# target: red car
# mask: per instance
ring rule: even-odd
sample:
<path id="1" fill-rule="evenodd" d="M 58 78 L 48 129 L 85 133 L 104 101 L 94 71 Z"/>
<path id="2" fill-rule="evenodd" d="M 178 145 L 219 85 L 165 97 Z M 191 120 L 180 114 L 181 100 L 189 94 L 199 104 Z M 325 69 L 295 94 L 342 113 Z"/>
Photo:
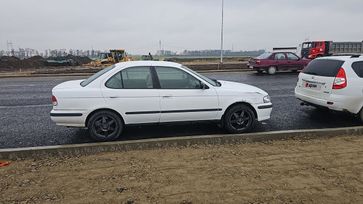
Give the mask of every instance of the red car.
<path id="1" fill-rule="evenodd" d="M 276 71 L 287 70 L 296 71 L 301 70 L 312 60 L 308 59 L 304 59 L 299 57 L 295 54 L 291 52 L 267 52 L 255 58 L 252 58 L 249 60 L 248 67 L 258 72 L 258 73 L 262 73 L 264 71 L 271 75 L 276 73 Z"/>

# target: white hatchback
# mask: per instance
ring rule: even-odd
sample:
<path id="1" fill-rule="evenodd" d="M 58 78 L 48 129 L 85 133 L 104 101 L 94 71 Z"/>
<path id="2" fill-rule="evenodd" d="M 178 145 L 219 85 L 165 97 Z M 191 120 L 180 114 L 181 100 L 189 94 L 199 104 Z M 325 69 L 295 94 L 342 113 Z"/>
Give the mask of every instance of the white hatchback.
<path id="1" fill-rule="evenodd" d="M 52 93 L 53 109 L 50 114 L 52 119 L 57 125 L 88 128 L 91 137 L 96 140 L 101 141 L 113 140 L 119 137 L 126 125 L 135 124 L 193 121 L 221 121 L 225 128 L 231 133 L 239 133 L 246 132 L 252 129 L 256 121 L 269 120 L 272 109 L 272 105 L 269 95 L 259 88 L 244 84 L 233 82 L 212 80 L 191 70 L 186 67 L 176 63 L 155 61 L 135 61 L 120 63 L 104 69 L 87 79 L 64 82 L 53 88 Z"/>
<path id="2" fill-rule="evenodd" d="M 363 122 L 363 57 L 359 56 L 335 56 L 333 57 L 325 57 L 316 59 L 309 63 L 309 64 L 299 75 L 299 77 L 295 91 L 296 98 L 302 101 L 302 105 L 310 105 L 332 109 L 333 110 L 347 112 L 358 115 Z"/>

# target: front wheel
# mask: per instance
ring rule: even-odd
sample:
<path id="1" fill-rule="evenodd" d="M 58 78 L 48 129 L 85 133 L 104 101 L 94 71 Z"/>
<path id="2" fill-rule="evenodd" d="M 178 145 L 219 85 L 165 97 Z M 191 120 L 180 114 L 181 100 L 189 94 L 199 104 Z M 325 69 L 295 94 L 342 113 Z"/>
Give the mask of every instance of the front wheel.
<path id="1" fill-rule="evenodd" d="M 87 125 L 89 132 L 91 138 L 97 141 L 111 141 L 117 139 L 121 134 L 123 130 L 123 123 L 121 119 L 118 115 L 113 112 L 109 111 L 99 111 L 92 115 Z"/>
<path id="2" fill-rule="evenodd" d="M 226 112 L 223 120 L 225 129 L 230 133 L 244 133 L 250 131 L 253 127 L 256 121 L 255 116 L 253 110 L 249 107 L 243 104 L 238 104 L 227 110 L 227 112 Z"/>

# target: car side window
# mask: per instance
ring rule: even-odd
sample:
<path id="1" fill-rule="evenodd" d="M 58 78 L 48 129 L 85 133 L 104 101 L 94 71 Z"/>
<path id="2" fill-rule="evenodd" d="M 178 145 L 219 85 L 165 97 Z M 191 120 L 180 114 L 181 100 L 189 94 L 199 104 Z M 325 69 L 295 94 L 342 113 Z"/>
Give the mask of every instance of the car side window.
<path id="1" fill-rule="evenodd" d="M 363 78 L 363 61 L 357 61 L 359 62 L 354 62 L 352 65 L 352 67 L 356 74 L 361 78 Z"/>
<path id="2" fill-rule="evenodd" d="M 153 84 L 152 75 L 150 69 L 150 67 L 130 67 L 132 68 L 128 68 L 121 71 L 121 75 L 123 87 L 125 89 L 151 89 L 153 88 Z"/>
<path id="3" fill-rule="evenodd" d="M 287 53 L 287 56 L 288 60 L 297 60 L 300 58 L 295 55 L 296 54 L 291 53 Z"/>
<path id="4" fill-rule="evenodd" d="M 285 54 L 283 53 L 276 53 L 275 56 L 275 60 L 286 60 Z"/>
<path id="5" fill-rule="evenodd" d="M 121 72 L 119 72 L 114 75 L 107 81 L 105 85 L 107 88 L 116 89 L 122 89 L 123 87 L 121 75 Z"/>
<path id="6" fill-rule="evenodd" d="M 158 77 L 161 89 L 201 89 L 202 85 L 201 81 L 197 79 L 188 73 L 182 70 L 176 68 L 168 67 L 155 67 L 156 72 Z"/>
<path id="7" fill-rule="evenodd" d="M 153 87 L 153 82 L 151 72 L 149 67 L 130 67 L 132 68 L 127 68 L 116 74 L 111 77 L 105 84 L 106 87 L 113 89 L 152 89 Z"/>

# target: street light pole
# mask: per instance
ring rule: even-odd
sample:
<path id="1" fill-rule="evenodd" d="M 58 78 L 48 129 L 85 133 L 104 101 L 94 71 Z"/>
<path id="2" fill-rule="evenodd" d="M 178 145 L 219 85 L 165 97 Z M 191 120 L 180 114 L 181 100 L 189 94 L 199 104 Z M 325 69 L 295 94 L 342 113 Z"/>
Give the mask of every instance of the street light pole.
<path id="1" fill-rule="evenodd" d="M 224 0 L 222 0 L 222 15 L 221 30 L 221 51 L 220 49 L 221 53 L 220 59 L 221 67 L 223 63 L 223 51 L 224 35 L 223 37 L 224 33 Z"/>

